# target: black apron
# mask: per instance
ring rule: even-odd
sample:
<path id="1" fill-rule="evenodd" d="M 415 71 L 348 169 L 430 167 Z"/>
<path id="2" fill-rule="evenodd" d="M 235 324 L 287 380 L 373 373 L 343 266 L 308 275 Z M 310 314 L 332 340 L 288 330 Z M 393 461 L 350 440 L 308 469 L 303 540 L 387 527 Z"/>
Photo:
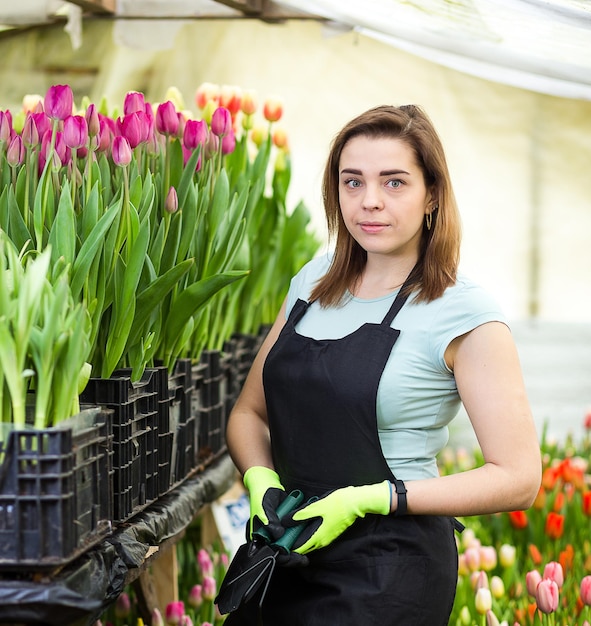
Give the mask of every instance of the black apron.
<path id="1" fill-rule="evenodd" d="M 311 304 L 301 300 L 297 301 L 265 363 L 263 377 L 275 468 L 286 490 L 299 489 L 308 497 L 346 486 L 370 484 L 395 479 L 382 453 L 377 426 L 376 401 L 379 382 L 400 331 L 390 326 L 406 299 L 399 294 L 381 324 L 367 323 L 343 338 L 331 340 L 318 340 L 299 335 L 294 328 Z M 350 626 L 361 624 L 401 626 L 445 626 L 452 608 L 457 580 L 457 551 L 451 518 L 435 516 L 386 516 L 370 514 L 358 520 L 328 547 L 308 553 L 310 564 L 306 567 L 276 567 L 259 614 L 256 598 L 231 614 L 226 622 L 228 626 L 262 624 L 266 626 Z"/>

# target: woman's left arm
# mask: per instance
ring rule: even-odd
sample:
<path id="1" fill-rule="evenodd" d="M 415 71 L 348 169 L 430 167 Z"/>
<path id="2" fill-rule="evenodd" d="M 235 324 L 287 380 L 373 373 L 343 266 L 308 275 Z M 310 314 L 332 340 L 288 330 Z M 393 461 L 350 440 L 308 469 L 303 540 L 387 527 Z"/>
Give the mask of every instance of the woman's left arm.
<path id="1" fill-rule="evenodd" d="M 462 516 L 523 509 L 530 507 L 537 494 L 541 481 L 541 456 L 538 438 L 528 401 L 515 342 L 507 326 L 499 322 L 489 322 L 452 341 L 445 353 L 446 363 L 453 370 L 460 396 L 473 427 L 484 457 L 484 464 L 478 468 L 443 477 L 407 482 L 408 513 Z"/>

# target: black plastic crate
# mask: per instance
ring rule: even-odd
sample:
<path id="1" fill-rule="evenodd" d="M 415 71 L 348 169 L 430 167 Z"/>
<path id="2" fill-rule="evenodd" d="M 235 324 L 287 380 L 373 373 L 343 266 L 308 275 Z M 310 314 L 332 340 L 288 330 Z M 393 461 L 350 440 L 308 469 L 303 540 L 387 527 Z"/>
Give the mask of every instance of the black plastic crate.
<path id="1" fill-rule="evenodd" d="M 84 411 L 55 427 L 44 429 L 27 428 L 7 432 L 0 445 L 0 571 L 52 569 L 66 564 L 106 537 L 111 532 L 111 449 L 112 435 L 109 435 L 109 413 L 96 407 Z"/>
<path id="2" fill-rule="evenodd" d="M 160 374 L 157 368 L 148 368 L 138 382 L 131 382 L 131 369 L 126 368 L 115 371 L 110 379 L 91 378 L 81 396 L 82 401 L 107 407 L 112 410 L 113 454 L 113 521 L 122 522 L 141 510 L 158 496 L 157 456 L 158 436 L 158 396 L 160 388 Z"/>

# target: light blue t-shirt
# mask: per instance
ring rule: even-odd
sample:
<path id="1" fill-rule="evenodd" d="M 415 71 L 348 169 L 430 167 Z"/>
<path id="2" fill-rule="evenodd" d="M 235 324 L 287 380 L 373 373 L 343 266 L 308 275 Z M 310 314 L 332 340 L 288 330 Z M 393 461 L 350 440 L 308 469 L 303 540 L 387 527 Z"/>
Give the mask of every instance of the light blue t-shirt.
<path id="1" fill-rule="evenodd" d="M 464 276 L 458 276 L 456 283 L 447 289 L 441 297 L 429 303 L 415 303 L 412 294 L 391 325 L 401 331 L 387 363 L 378 388 L 377 411 L 379 437 L 384 455 L 394 475 L 402 480 L 413 480 L 438 476 L 436 456 L 448 441 L 448 424 L 456 415 L 461 405 L 454 377 L 444 360 L 445 350 L 453 339 L 487 322 L 496 321 L 507 323 L 504 315 L 495 301 L 485 290 Z M 391 306 L 398 290 L 388 295 L 370 300 L 349 297 L 343 306 L 323 308 L 315 301 L 295 327 L 299 334 L 317 339 L 338 339 L 354 331 L 364 323 L 380 323 Z M 317 280 L 327 272 L 331 258 L 326 255 L 312 260 L 292 279 L 287 299 L 287 316 L 298 299 L 307 300 Z"/>

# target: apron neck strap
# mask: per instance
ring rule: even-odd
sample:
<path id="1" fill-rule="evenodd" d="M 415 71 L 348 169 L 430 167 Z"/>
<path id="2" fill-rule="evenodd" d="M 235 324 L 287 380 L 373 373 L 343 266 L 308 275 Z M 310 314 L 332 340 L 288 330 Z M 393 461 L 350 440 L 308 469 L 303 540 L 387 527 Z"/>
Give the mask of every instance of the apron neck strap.
<path id="1" fill-rule="evenodd" d="M 410 294 L 410 291 L 405 291 L 408 284 L 414 276 L 414 269 L 413 269 L 401 287 L 396 297 L 389 310 L 386 314 L 381 325 L 390 326 L 392 322 L 403 306 L 406 302 Z"/>

